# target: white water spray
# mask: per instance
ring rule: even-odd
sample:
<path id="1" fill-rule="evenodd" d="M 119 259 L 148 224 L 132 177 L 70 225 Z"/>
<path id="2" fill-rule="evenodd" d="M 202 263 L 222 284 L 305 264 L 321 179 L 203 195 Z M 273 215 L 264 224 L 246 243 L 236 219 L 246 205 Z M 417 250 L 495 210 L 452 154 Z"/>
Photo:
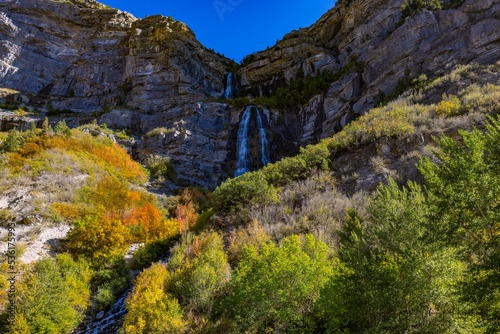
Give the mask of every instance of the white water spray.
<path id="1" fill-rule="evenodd" d="M 237 137 L 236 168 L 234 176 L 239 176 L 251 170 L 252 155 L 250 151 L 249 144 L 250 140 L 249 135 L 250 124 L 252 117 L 252 110 L 256 111 L 257 130 L 258 130 L 260 141 L 260 149 L 261 161 L 263 166 L 267 165 L 270 161 L 268 142 L 267 137 L 262 118 L 261 112 L 255 105 L 248 105 L 245 109 L 239 125 Z"/>
<path id="2" fill-rule="evenodd" d="M 258 108 L 257 111 L 257 122 L 259 133 L 261 144 L 261 159 L 263 166 L 266 166 L 270 161 L 269 155 L 268 142 L 265 130 L 263 126 L 263 124 L 261 116 L 261 112 Z"/>
<path id="3" fill-rule="evenodd" d="M 249 135 L 248 137 L 249 130 L 249 126 L 251 115 L 251 111 L 254 106 L 247 106 L 244 112 L 241 120 L 239 126 L 237 138 L 237 157 L 236 170 L 234 175 L 235 177 L 241 175 L 250 170 L 249 147 Z"/>
<path id="4" fill-rule="evenodd" d="M 229 73 L 226 80 L 226 88 L 224 94 L 224 98 L 228 99 L 232 99 L 238 97 L 239 91 L 238 91 L 236 74 L 232 73 Z"/>

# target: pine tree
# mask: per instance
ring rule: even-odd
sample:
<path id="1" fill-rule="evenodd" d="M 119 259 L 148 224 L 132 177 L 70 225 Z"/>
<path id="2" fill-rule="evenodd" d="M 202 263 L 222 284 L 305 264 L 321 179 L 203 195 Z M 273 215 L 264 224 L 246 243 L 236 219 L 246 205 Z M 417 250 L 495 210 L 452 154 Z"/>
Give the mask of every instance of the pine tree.
<path id="1" fill-rule="evenodd" d="M 1 149 L 6 152 L 13 152 L 15 151 L 21 146 L 22 142 L 22 138 L 20 134 L 17 130 L 13 129 L 9 133 L 5 141 L 1 144 Z"/>

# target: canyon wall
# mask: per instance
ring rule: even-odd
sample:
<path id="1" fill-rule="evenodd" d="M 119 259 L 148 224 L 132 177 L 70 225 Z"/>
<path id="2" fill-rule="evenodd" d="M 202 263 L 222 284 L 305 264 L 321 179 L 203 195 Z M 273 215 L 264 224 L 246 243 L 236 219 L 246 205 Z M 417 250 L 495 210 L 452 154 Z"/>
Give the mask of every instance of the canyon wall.
<path id="1" fill-rule="evenodd" d="M 193 184 L 211 188 L 234 174 L 237 130 L 244 108 L 233 106 L 220 99 L 224 96 L 226 79 L 233 64 L 231 60 L 206 48 L 196 40 L 193 32 L 181 22 L 159 15 L 138 19 L 129 14 L 92 1 L 7 0 L 0 2 L 0 87 L 19 91 L 21 103 L 43 111 L 72 111 L 75 119 L 91 113 L 108 126 L 127 130 L 139 139 L 135 153 L 140 160 L 151 154 L 168 155 L 177 174 L 175 182 L 181 185 Z M 295 153 L 301 145 L 316 142 L 337 132 L 351 120 L 368 111 L 377 102 L 377 98 L 391 93 L 399 82 L 425 75 L 429 78 L 446 72 L 458 65 L 474 62 L 489 64 L 500 59 L 500 2 L 492 0 L 443 1 L 443 10 L 421 10 L 405 17 L 402 10 L 405 0 L 341 0 L 312 26 L 289 33 L 272 48 L 247 56 L 237 73 L 240 95 L 250 97 L 269 96 L 295 78 L 324 73 L 339 74 L 325 91 L 319 91 L 306 103 L 289 108 L 263 108 L 272 161 Z M 146 135 L 157 127 L 163 129 Z"/>

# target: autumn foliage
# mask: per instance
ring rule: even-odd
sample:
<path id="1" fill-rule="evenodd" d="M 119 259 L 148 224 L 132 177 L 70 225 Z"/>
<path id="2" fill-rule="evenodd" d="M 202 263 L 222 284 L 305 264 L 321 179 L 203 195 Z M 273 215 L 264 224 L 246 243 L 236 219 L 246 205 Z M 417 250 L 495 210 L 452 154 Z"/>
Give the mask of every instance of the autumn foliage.
<path id="1" fill-rule="evenodd" d="M 191 201 L 186 204 L 182 204 L 176 207 L 176 216 L 179 226 L 179 230 L 182 232 L 186 232 L 196 224 L 199 214 L 197 213 L 193 203 Z"/>
<path id="2" fill-rule="evenodd" d="M 156 263 L 141 273 L 137 279 L 133 291 L 127 299 L 126 306 L 128 312 L 125 317 L 122 329 L 126 333 L 136 334 L 145 333 L 181 333 L 185 330 L 187 323 L 183 318 L 183 313 L 178 301 L 169 294 L 166 289 L 166 285 L 169 275 L 165 265 Z"/>
<path id="3" fill-rule="evenodd" d="M 114 143 L 105 136 L 93 136 L 77 129 L 53 133 L 48 128 L 44 131 L 34 130 L 30 132 L 18 133 L 13 148 L 5 153 L 10 174 L 36 177 L 54 173 L 62 174 L 71 179 L 79 178 L 83 180 L 78 187 L 73 190 L 71 195 L 55 197 L 61 199 L 47 203 L 46 207 L 50 210 L 51 218 L 74 225 L 68 237 L 68 246 L 75 254 L 82 255 L 96 261 L 101 262 L 123 253 L 130 242 L 142 242 L 167 239 L 179 232 L 179 222 L 167 216 L 167 211 L 161 207 L 156 197 L 139 186 L 148 180 L 149 176 L 146 170 L 131 158 L 125 149 Z M 196 221 L 197 216 L 192 205 L 179 209 L 179 215 L 183 218 L 182 226 L 190 226 Z"/>
<path id="4" fill-rule="evenodd" d="M 123 255 L 128 247 L 128 242 L 130 238 L 130 231 L 125 227 L 121 221 L 95 216 L 88 215 L 83 218 L 75 222 L 75 227 L 68 233 L 68 248 L 75 254 L 82 255 L 91 260 L 98 263 L 104 263 L 114 257 Z"/>
<path id="5" fill-rule="evenodd" d="M 23 138 L 23 142 L 15 151 L 8 153 L 9 165 L 14 172 L 19 172 L 23 169 L 29 171 L 30 161 L 45 154 L 50 150 L 62 152 L 72 156 L 76 163 L 87 173 L 112 174 L 133 183 L 141 183 L 147 181 L 148 177 L 147 172 L 129 156 L 125 149 L 114 143 L 106 137 L 93 137 L 80 131 L 74 130 L 71 133 L 71 137 L 59 135 L 44 135 L 40 136 L 34 135 Z"/>

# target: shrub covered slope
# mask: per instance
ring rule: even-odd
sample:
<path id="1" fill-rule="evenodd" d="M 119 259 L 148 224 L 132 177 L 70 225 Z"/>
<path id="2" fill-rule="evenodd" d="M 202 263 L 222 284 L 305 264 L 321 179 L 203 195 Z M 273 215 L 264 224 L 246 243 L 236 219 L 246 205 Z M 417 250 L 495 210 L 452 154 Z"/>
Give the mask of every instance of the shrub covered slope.
<path id="1" fill-rule="evenodd" d="M 120 329 L 121 333 L 494 333 L 500 328 L 499 252 L 500 140 L 500 88 L 497 84 L 499 64 L 483 67 L 472 65 L 458 68 L 449 75 L 431 80 L 355 120 L 331 138 L 302 149 L 299 154 L 222 183 L 213 193 L 189 188 L 170 198 L 153 196 L 143 188 L 149 174 L 106 136 L 92 136 L 82 129 L 68 129 L 62 123 L 53 130 L 47 126 L 22 133 L 11 132 L 2 136 L 2 192 L 13 186 L 32 189 L 48 178 L 62 180 L 44 185 L 43 195 L 34 193 L 33 213 L 57 224 L 69 224 L 71 228 L 55 259 L 47 257 L 27 265 L 20 262 L 15 321 L 10 323 L 6 311 L 1 319 L 4 330 L 14 333 L 70 333 L 86 315 L 108 307 L 128 284 L 130 266 L 140 270 L 125 304 L 127 312 Z M 126 264 L 123 257 L 131 242 L 142 243 L 132 264 Z M 2 311 L 7 310 L 7 281 L 2 279 Z M 10 221 L 16 221 L 11 212 L 4 215 Z M 62 186 L 71 181 L 71 192 Z"/>

